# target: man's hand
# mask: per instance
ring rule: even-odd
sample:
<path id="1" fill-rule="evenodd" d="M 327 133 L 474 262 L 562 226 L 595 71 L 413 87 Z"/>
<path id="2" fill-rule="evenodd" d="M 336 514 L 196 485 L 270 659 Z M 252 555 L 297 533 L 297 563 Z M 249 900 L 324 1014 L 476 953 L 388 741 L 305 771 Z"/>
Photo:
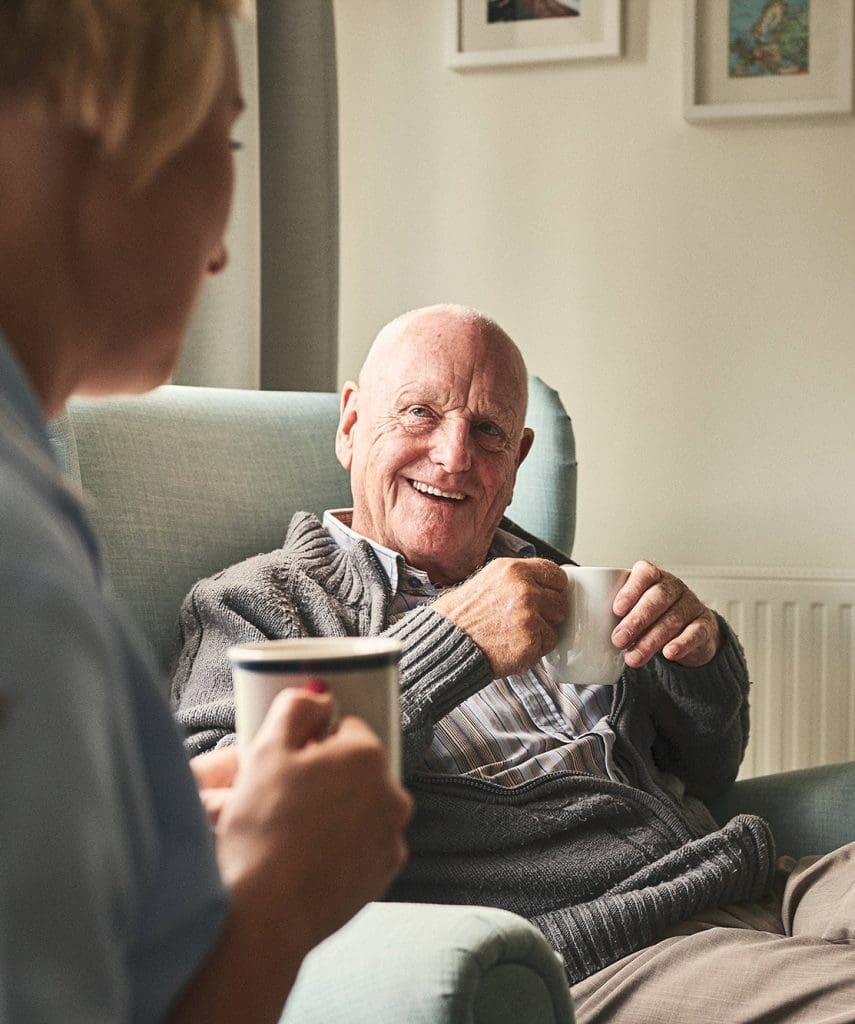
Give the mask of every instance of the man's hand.
<path id="1" fill-rule="evenodd" d="M 617 595 L 613 607 L 615 614 L 623 617 L 611 636 L 615 645 L 625 652 L 625 663 L 632 668 L 641 667 L 658 653 L 684 667 L 699 667 L 708 663 L 718 652 L 722 644 L 721 630 L 715 616 L 680 579 L 644 560 L 635 563 L 626 582 Z"/>
<path id="2" fill-rule="evenodd" d="M 432 604 L 432 608 L 463 630 L 481 649 L 488 659 L 495 679 L 525 671 L 556 646 L 560 625 L 568 613 L 567 578 L 561 569 L 551 561 L 537 558 L 521 559 L 502 558 L 493 560 L 467 581 L 443 594 Z"/>

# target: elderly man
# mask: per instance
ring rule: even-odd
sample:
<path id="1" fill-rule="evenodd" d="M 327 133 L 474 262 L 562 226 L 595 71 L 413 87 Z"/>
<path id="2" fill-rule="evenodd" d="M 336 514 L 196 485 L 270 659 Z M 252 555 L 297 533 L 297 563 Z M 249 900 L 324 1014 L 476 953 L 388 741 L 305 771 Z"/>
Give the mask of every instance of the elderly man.
<path id="1" fill-rule="evenodd" d="M 406 777 L 418 807 L 409 838 L 413 858 L 391 894 L 405 900 L 491 904 L 521 913 L 538 925 L 563 957 L 581 1021 L 605 1019 L 619 1007 L 622 1020 L 710 1020 L 713 1006 L 729 1020 L 747 1020 L 736 972 L 752 996 L 771 965 L 787 963 L 788 897 L 764 905 L 775 874 L 772 838 L 762 819 L 741 815 L 720 828 L 705 805 L 734 780 L 747 740 L 749 683 L 741 649 L 727 626 L 672 575 L 644 561 L 636 563 L 614 606 L 622 618 L 612 637 L 627 665 L 616 688 L 554 684 L 541 666 L 567 610 L 566 578 L 556 563 L 568 559 L 499 526 L 534 434 L 525 426 L 526 372 L 520 351 L 498 325 L 473 310 L 439 305 L 405 314 L 380 331 L 358 378 L 344 386 L 335 451 L 352 478 L 353 510 L 295 515 L 282 549 L 250 559 L 194 586 L 180 613 L 184 644 L 174 681 L 174 702 L 193 754 L 233 740 L 234 710 L 226 649 L 232 642 L 304 635 L 387 635 L 403 643 L 401 698 Z M 854 1004 L 852 946 L 846 961 L 822 962 L 821 1008 Z M 763 947 L 763 972 L 747 970 L 750 945 Z M 694 1009 L 685 1005 L 686 980 L 704 988 Z M 785 989 L 777 979 L 763 1010 L 781 1005 Z M 840 858 L 818 870 L 825 878 L 843 878 Z M 802 864 L 786 880 L 810 878 Z"/>

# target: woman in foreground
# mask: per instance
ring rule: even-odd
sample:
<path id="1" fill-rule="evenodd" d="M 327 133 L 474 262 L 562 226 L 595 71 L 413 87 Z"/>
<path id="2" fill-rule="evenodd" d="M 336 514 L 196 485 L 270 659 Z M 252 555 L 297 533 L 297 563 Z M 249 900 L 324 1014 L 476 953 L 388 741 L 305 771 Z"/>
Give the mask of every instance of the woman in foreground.
<path id="1" fill-rule="evenodd" d="M 225 266 L 223 236 L 233 189 L 232 125 L 243 107 L 229 24 L 240 0 L 65 0 L 61 3 L 5 0 L 0 9 L 0 600 L 4 627 L 0 664 L 0 1018 L 12 1021 L 276 1021 L 305 954 L 368 901 L 381 895 L 406 855 L 402 834 L 412 809 L 409 797 L 390 779 L 378 738 L 359 720 L 347 718 L 326 738 L 332 708 L 325 694 L 283 694 L 239 766 L 233 751 L 195 765 L 195 783 L 147 652 L 113 600 L 83 503 L 53 464 L 44 426 L 74 393 L 142 392 L 168 379 L 203 278 Z"/>

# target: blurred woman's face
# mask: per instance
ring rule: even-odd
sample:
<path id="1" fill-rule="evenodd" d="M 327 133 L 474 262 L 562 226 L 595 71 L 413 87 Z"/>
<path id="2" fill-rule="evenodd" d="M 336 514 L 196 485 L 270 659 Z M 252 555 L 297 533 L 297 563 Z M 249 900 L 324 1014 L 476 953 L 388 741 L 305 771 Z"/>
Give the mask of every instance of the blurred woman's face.
<path id="1" fill-rule="evenodd" d="M 222 85 L 207 116 L 197 133 L 159 169 L 143 190 L 134 189 L 127 167 L 107 167 L 86 194 L 78 226 L 76 260 L 79 293 L 87 296 L 85 329 L 81 333 L 81 374 L 76 391 L 90 394 L 145 390 L 165 382 L 174 369 L 184 335 L 206 274 L 220 272 L 227 262 L 223 238 L 235 185 L 231 134 L 234 123 L 243 108 L 235 52 L 226 24 L 228 54 Z"/>

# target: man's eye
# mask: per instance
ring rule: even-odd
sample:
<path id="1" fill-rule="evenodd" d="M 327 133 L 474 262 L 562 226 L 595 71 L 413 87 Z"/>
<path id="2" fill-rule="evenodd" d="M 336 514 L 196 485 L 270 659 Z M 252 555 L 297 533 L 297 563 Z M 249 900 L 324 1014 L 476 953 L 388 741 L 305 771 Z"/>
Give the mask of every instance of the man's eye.
<path id="1" fill-rule="evenodd" d="M 476 430 L 479 438 L 483 444 L 491 446 L 501 445 L 504 441 L 505 437 L 505 433 L 499 426 L 492 422 L 488 421 L 477 424 Z"/>
<path id="2" fill-rule="evenodd" d="M 229 144 L 229 148 L 233 151 L 239 151 L 244 148 L 244 143 L 236 139 L 230 139 Z"/>
<path id="3" fill-rule="evenodd" d="M 426 406 L 415 405 L 404 408 L 398 415 L 399 421 L 403 428 L 412 431 L 417 431 L 422 432 L 431 429 L 434 422 L 432 410 Z"/>
<path id="4" fill-rule="evenodd" d="M 475 425 L 476 436 L 481 447 L 488 451 L 498 451 L 504 449 L 506 440 L 506 436 L 503 430 L 496 424 L 490 421 L 485 421 Z"/>

